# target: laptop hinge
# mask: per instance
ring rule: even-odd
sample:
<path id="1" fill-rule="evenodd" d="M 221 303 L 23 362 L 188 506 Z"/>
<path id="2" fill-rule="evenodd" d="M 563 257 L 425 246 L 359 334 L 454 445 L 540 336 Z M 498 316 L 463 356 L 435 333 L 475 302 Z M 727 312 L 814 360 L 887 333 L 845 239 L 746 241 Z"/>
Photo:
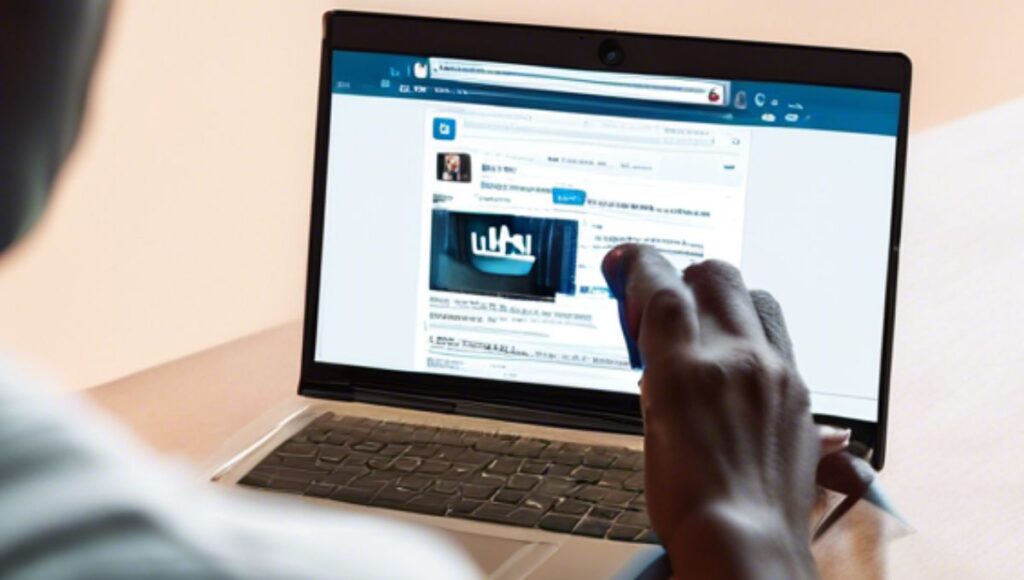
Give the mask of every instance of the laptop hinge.
<path id="1" fill-rule="evenodd" d="M 634 434 L 642 434 L 642 422 L 608 417 L 608 418 L 530 408 L 526 407 L 469 401 L 462 401 L 455 404 L 455 413 L 461 415 L 566 428 Z"/>
<path id="2" fill-rule="evenodd" d="M 540 409 L 517 405 L 463 400 L 442 400 L 437 398 L 353 385 L 346 383 L 342 385 L 332 383 L 331 390 L 319 389 L 314 385 L 303 385 L 302 395 L 378 405 L 400 407 L 429 412 L 452 414 L 505 421 L 518 422 L 565 428 L 635 434 L 642 434 L 642 423 L 639 418 L 611 415 L 602 416 L 576 412 L 565 412 L 553 409 Z"/>
<path id="3" fill-rule="evenodd" d="M 454 403 L 433 398 L 392 392 L 384 392 L 376 390 L 356 387 L 352 389 L 353 398 L 354 402 L 388 406 L 394 406 L 424 411 L 442 413 L 454 413 L 456 408 Z"/>

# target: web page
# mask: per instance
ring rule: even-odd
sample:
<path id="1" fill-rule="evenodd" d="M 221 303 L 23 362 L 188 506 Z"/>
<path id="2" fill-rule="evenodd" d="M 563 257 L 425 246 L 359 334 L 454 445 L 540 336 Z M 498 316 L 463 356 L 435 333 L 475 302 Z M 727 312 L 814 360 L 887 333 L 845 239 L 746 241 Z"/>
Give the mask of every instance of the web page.
<path id="1" fill-rule="evenodd" d="M 640 373 L 629 366 L 615 303 L 600 272 L 601 258 L 614 246 L 628 241 L 655 245 L 678 269 L 710 257 L 738 264 L 751 286 L 770 289 L 783 302 L 815 412 L 872 420 L 876 419 L 895 138 L 875 102 L 862 114 L 857 132 L 834 125 L 837 108 L 851 106 L 833 96 L 816 100 L 791 89 L 707 79 L 677 79 L 423 58 L 338 52 L 335 63 L 316 360 L 338 364 L 633 393 Z"/>
<path id="2" fill-rule="evenodd" d="M 423 315 L 418 370 L 439 370 L 520 381 L 563 384 L 613 390 L 634 379 L 623 349 L 616 310 L 598 266 L 606 252 L 622 242 L 653 244 L 680 268 L 711 255 L 740 263 L 748 130 L 744 129 L 538 111 L 477 107 L 435 107 L 426 114 L 423 191 L 431 201 L 429 293 Z"/>

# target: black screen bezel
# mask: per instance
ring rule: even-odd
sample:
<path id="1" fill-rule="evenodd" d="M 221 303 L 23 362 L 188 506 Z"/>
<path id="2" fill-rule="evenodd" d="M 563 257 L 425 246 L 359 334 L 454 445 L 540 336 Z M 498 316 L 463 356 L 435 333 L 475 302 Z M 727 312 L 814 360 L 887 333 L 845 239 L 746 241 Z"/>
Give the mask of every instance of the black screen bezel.
<path id="1" fill-rule="evenodd" d="M 351 399 L 356 390 L 367 389 L 381 396 L 409 396 L 440 401 L 472 401 L 599 417 L 621 417 L 628 419 L 610 430 L 640 433 L 638 396 L 555 386 L 398 371 L 316 362 L 315 355 L 331 102 L 331 51 L 343 50 L 438 56 L 582 69 L 679 76 L 812 84 L 899 92 L 901 104 L 896 153 L 879 384 L 879 411 L 877 423 L 820 415 L 814 419 L 854 429 L 853 438 L 873 449 L 872 463 L 880 469 L 884 463 L 898 258 L 909 111 L 911 62 L 904 54 L 751 42 L 663 36 L 611 31 L 588 30 L 337 11 L 325 14 L 321 62 L 301 374 L 299 392 L 304 395 Z M 625 60 L 612 68 L 598 58 L 598 44 L 612 38 L 625 49 Z"/>

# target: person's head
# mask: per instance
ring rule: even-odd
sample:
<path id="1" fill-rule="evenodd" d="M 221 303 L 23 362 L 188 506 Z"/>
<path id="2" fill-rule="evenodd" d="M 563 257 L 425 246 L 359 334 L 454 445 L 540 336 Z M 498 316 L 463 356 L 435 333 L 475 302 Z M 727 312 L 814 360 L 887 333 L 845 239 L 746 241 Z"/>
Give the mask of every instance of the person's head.
<path id="1" fill-rule="evenodd" d="M 445 163 L 447 172 L 456 173 L 460 170 L 460 160 L 459 155 L 455 154 L 449 154 L 445 156 Z"/>
<path id="2" fill-rule="evenodd" d="M 106 0 L 5 0 L 0 3 L 0 253 L 9 247 L 31 228 L 45 207 L 53 181 L 76 139 L 82 116 L 87 88 L 107 18 L 108 4 Z"/>

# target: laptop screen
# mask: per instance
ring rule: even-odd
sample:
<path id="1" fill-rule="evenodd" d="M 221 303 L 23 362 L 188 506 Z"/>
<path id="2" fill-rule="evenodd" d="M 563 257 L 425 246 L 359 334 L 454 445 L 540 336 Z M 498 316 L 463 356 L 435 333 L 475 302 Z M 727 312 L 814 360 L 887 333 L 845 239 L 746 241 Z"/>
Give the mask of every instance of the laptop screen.
<path id="1" fill-rule="evenodd" d="M 769 290 L 783 305 L 801 372 L 810 389 L 814 413 L 877 422 L 900 98 L 898 93 L 813 85 L 625 74 L 424 56 L 335 51 L 332 58 L 331 103 L 315 362 L 637 394 L 639 371 L 631 369 L 615 305 L 599 269 L 607 250 L 623 242 L 651 243 L 680 269 L 709 257 L 740 266 L 749 287 Z"/>

